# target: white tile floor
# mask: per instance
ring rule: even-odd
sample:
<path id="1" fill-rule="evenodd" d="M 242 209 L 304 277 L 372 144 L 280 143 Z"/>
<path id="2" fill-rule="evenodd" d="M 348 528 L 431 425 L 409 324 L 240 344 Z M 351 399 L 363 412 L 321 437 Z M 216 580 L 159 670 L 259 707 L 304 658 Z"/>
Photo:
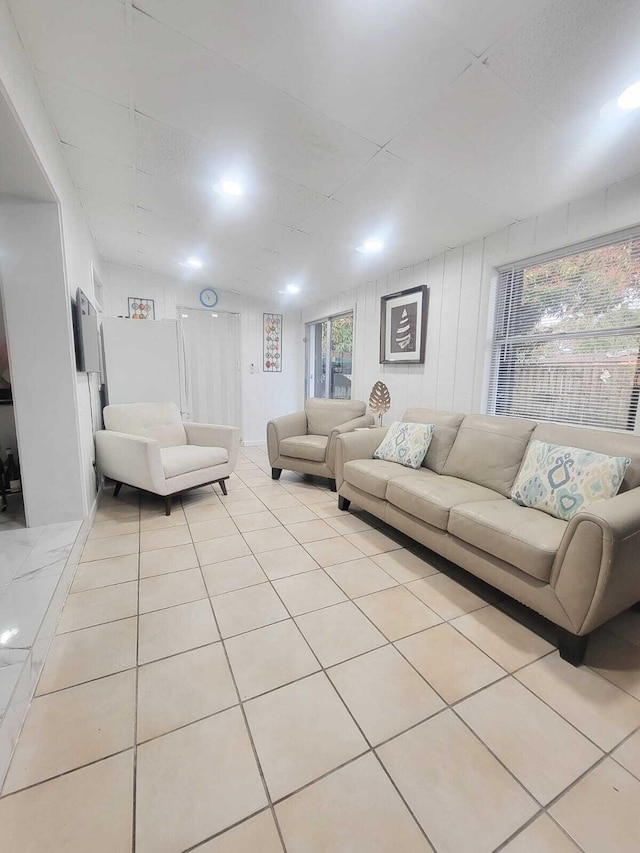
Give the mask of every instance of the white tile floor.
<path id="1" fill-rule="evenodd" d="M 104 498 L 80 563 L 0 798 L 1 843 L 13 851 L 158 853 L 196 850 L 202 853 L 377 851 L 594 853 L 638 851 L 640 836 L 640 612 L 624 613 L 593 636 L 587 666 L 576 669 L 559 660 L 547 625 L 467 575 L 360 512 L 340 513 L 334 493 L 286 472 L 278 484 L 271 481 L 262 448 L 243 450 L 226 498 L 210 487 L 187 495 L 167 519 L 158 500 L 124 489 L 119 499 Z"/>

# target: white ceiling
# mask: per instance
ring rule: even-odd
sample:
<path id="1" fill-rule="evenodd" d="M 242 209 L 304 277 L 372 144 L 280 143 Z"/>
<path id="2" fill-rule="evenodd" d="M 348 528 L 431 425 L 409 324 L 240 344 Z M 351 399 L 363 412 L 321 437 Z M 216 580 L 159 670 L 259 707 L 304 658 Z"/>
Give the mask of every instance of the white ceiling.
<path id="1" fill-rule="evenodd" d="M 178 264 L 191 255 L 205 263 L 192 279 L 253 294 L 271 295 L 291 281 L 301 284 L 305 301 L 381 276 L 640 171 L 640 127 L 637 119 L 603 122 L 599 108 L 640 76 L 640 1 L 632 0 L 212 0 L 8 0 L 101 253 L 107 259 L 175 276 L 187 275 Z M 237 177 L 247 190 L 241 199 L 222 198 L 211 187 L 226 176 Z M 371 235 L 384 240 L 387 248 L 377 256 L 358 255 L 354 247 Z"/>

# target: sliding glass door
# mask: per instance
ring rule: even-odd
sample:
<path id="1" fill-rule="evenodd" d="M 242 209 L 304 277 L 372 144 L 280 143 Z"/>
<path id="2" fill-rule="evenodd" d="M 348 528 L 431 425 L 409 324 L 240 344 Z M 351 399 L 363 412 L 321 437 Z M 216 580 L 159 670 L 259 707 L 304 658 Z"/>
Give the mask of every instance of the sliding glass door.
<path id="1" fill-rule="evenodd" d="M 353 312 L 348 312 L 311 323 L 306 325 L 306 367 L 305 396 L 338 399 L 351 399 L 353 351 L 353 337 L 354 319 Z"/>

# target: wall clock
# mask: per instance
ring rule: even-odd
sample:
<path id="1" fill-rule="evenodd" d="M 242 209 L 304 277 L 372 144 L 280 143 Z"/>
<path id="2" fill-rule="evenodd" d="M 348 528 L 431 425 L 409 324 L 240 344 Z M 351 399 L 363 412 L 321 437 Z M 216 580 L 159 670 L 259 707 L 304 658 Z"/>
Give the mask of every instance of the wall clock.
<path id="1" fill-rule="evenodd" d="M 205 288 L 200 292 L 199 297 L 201 304 L 207 308 L 211 308 L 215 307 L 218 301 L 218 295 L 214 289 L 210 288 Z"/>

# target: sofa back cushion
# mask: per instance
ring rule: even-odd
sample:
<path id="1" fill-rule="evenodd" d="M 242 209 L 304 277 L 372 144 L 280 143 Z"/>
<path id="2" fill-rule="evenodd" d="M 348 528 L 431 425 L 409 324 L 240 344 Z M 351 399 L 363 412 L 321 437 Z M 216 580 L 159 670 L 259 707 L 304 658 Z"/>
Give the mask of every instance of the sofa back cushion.
<path id="1" fill-rule="evenodd" d="M 319 398 L 309 398 L 305 404 L 305 412 L 307 416 L 307 434 L 329 436 L 334 428 L 340 425 L 365 414 L 366 406 L 365 402 L 354 400 L 331 400 Z"/>
<path id="2" fill-rule="evenodd" d="M 441 411 L 427 408 L 410 408 L 405 413 L 402 420 L 409 423 L 422 423 L 434 425 L 434 430 L 429 448 L 422 465 L 427 468 L 439 474 L 443 474 L 443 469 L 455 440 L 459 428 L 465 417 L 463 413 Z"/>
<path id="3" fill-rule="evenodd" d="M 417 469 L 421 467 L 433 435 L 434 425 L 429 424 L 401 422 L 395 421 L 391 426 L 382 442 L 374 452 L 374 458 L 398 463 L 406 467 Z"/>
<path id="4" fill-rule="evenodd" d="M 619 492 L 634 488 L 640 487 L 640 437 L 629 433 L 590 429 L 552 423 L 539 423 L 532 435 L 534 439 L 551 444 L 559 444 L 584 449 L 611 456 L 628 457 L 631 461 L 627 469 Z"/>
<path id="5" fill-rule="evenodd" d="M 582 509 L 595 501 L 610 499 L 617 494 L 630 461 L 629 457 L 611 456 L 580 448 L 543 442 L 534 438 L 530 442 L 512 490 L 512 500 L 518 504 L 540 510 L 558 518 L 568 521 Z"/>
<path id="6" fill-rule="evenodd" d="M 103 410 L 105 429 L 138 436 L 158 440 L 162 447 L 180 446 L 188 443 L 180 412 L 176 404 L 167 402 L 155 403 L 133 403 L 110 405 Z"/>
<path id="7" fill-rule="evenodd" d="M 466 415 L 462 423 L 443 469 L 444 475 L 462 478 L 494 490 L 508 498 L 532 433 L 536 426 L 536 422 L 530 420 L 486 415 Z"/>

